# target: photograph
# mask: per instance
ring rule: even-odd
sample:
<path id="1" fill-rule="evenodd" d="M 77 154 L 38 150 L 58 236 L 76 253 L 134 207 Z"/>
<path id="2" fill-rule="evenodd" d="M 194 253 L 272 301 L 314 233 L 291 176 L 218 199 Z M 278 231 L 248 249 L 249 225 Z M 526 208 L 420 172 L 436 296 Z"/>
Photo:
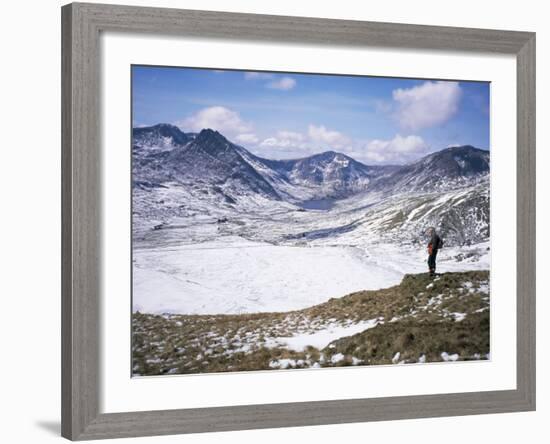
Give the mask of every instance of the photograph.
<path id="1" fill-rule="evenodd" d="M 424 364 L 490 360 L 490 279 L 491 257 L 490 216 L 490 81 L 416 78 L 141 65 L 131 66 L 131 234 L 132 377 L 249 371 L 277 371 L 359 366 Z"/>

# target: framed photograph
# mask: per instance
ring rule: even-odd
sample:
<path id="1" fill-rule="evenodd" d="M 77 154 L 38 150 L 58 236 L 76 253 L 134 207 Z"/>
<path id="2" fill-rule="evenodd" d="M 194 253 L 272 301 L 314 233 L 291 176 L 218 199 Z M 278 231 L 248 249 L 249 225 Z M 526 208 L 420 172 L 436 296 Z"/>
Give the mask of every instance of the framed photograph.
<path id="1" fill-rule="evenodd" d="M 62 331 L 62 435 L 76 440 L 535 410 L 535 37 L 534 33 L 76 3 L 62 7 L 63 93 L 62 139 L 63 257 Z"/>

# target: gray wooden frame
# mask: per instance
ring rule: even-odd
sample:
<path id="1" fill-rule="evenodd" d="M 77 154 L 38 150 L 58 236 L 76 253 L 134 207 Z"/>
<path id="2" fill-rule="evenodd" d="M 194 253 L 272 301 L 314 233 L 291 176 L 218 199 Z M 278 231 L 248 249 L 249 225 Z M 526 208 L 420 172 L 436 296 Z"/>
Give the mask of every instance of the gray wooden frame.
<path id="1" fill-rule="evenodd" d="M 62 7 L 62 436 L 73 440 L 298 426 L 535 410 L 535 33 L 322 19 L 75 3 Z M 369 46 L 510 54 L 517 57 L 517 386 L 516 390 L 362 399 L 118 413 L 100 413 L 99 407 L 100 261 L 100 108 L 99 97 L 100 59 L 99 34 L 104 31 L 165 34 L 262 41 L 309 43 L 337 46 Z"/>

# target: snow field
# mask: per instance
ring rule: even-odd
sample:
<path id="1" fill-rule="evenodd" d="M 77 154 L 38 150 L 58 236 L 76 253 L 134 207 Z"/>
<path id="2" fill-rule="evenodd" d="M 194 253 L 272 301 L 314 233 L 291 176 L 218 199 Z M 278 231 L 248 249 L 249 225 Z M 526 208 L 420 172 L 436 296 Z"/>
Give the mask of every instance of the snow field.
<path id="1" fill-rule="evenodd" d="M 189 245 L 174 244 L 157 248 L 135 248 L 133 275 L 133 310 L 147 313 L 216 314 L 232 314 L 297 310 L 324 302 L 331 298 L 362 290 L 374 290 L 398 284 L 406 273 L 421 273 L 426 271 L 426 254 L 422 249 L 391 244 L 368 244 L 364 241 L 357 246 L 316 244 L 312 246 L 273 245 L 268 243 L 251 241 L 233 236 L 226 236 L 216 240 Z M 460 251 L 476 251 L 476 257 L 456 262 L 457 247 L 441 249 L 438 259 L 438 272 L 460 271 L 490 268 L 489 242 L 470 247 L 462 247 Z"/>
<path id="2" fill-rule="evenodd" d="M 370 260 L 352 247 L 309 247 L 275 246 L 264 243 L 235 239 L 232 244 L 218 241 L 206 242 L 193 246 L 186 245 L 160 249 L 134 249 L 133 294 L 133 310 L 147 313 L 218 314 L 232 314 L 297 310 L 360 290 L 382 288 L 398 284 L 403 276 L 399 271 L 384 267 Z"/>

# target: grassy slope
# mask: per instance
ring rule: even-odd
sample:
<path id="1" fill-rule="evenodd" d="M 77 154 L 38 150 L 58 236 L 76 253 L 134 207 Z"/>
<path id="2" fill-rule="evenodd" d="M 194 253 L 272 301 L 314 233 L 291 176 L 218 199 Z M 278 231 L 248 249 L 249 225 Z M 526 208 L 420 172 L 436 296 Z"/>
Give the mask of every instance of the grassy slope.
<path id="1" fill-rule="evenodd" d="M 265 313 L 234 315 L 154 315 L 138 313 L 133 314 L 133 374 L 148 375 L 193 373 L 284 368 L 298 368 L 380 364 L 441 361 L 449 355 L 457 354 L 459 360 L 485 359 L 489 351 L 489 271 L 471 271 L 460 273 L 445 273 L 432 280 L 426 274 L 406 275 L 399 285 L 381 290 L 356 292 L 303 310 L 281 313 Z M 273 339 L 313 333 L 335 325 L 344 325 L 378 318 L 378 325 L 357 334 L 335 340 L 321 350 L 311 347 L 299 352 L 287 348 Z"/>

